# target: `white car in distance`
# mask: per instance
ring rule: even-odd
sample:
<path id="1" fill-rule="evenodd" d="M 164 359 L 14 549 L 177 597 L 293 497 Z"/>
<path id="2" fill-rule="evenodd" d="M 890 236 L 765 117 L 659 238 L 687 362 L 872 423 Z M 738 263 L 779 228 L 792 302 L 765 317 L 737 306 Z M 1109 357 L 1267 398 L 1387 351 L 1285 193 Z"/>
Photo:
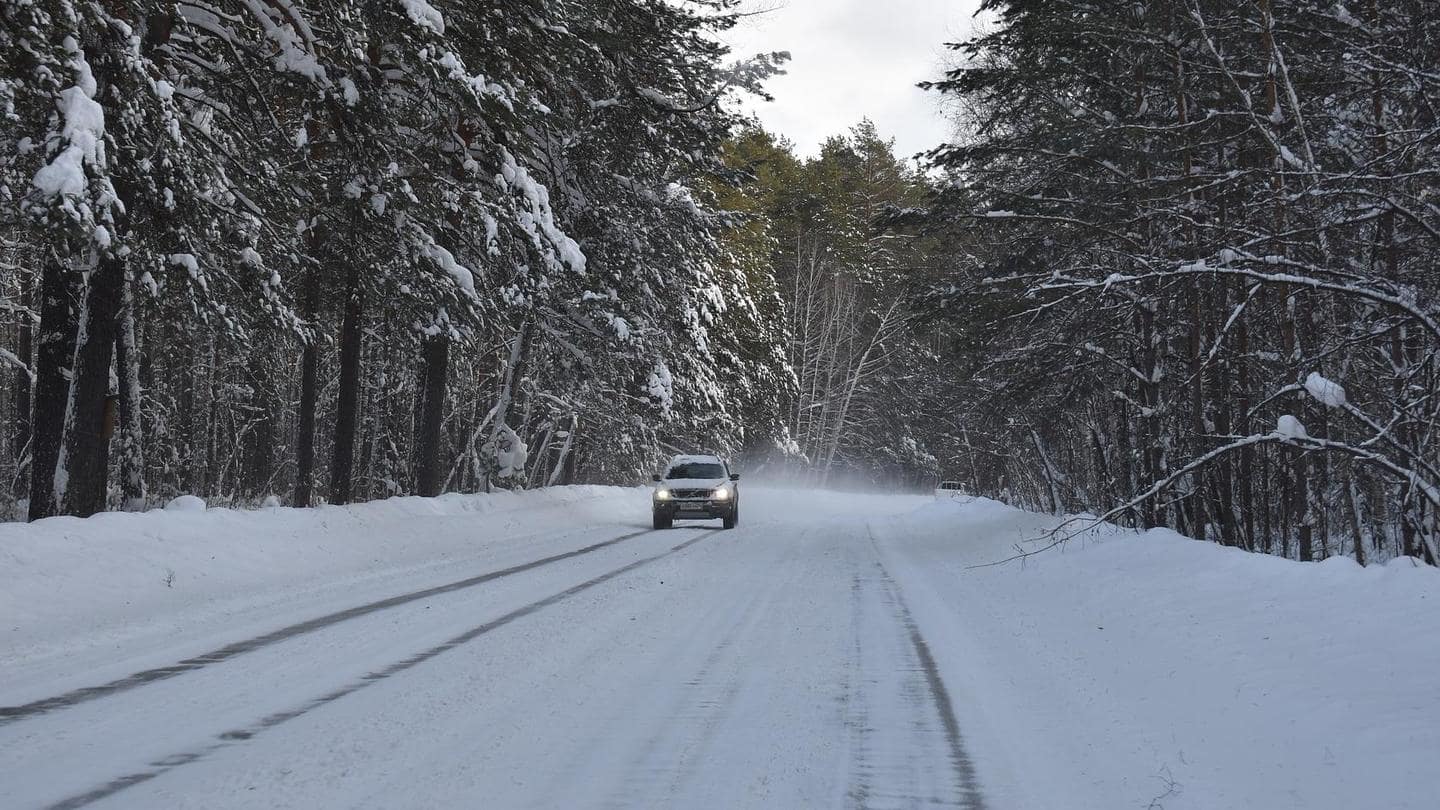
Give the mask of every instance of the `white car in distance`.
<path id="1" fill-rule="evenodd" d="M 957 481 L 941 481 L 934 491 L 934 496 L 938 499 L 947 499 L 956 498 L 965 499 L 969 497 L 969 493 L 963 482 Z"/>
<path id="2" fill-rule="evenodd" d="M 652 494 L 653 528 L 658 529 L 670 528 L 675 520 L 703 520 L 720 519 L 725 529 L 734 528 L 738 521 L 739 507 L 738 474 L 733 473 L 723 459 L 715 455 L 677 455 L 671 459 L 662 473 L 652 477 L 655 484 Z"/>

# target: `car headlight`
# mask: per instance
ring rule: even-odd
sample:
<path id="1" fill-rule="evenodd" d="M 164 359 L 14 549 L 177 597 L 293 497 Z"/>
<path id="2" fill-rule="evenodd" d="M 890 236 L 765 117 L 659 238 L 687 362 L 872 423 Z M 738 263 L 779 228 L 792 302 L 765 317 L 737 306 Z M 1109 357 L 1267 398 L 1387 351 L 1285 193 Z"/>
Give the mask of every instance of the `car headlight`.
<path id="1" fill-rule="evenodd" d="M 722 501 L 727 500 L 731 497 L 730 489 L 725 488 L 719 488 L 712 493 L 713 499 Z"/>
<path id="2" fill-rule="evenodd" d="M 655 491 L 654 499 L 662 501 L 669 500 L 671 495 L 670 491 L 666 489 L 659 489 Z"/>

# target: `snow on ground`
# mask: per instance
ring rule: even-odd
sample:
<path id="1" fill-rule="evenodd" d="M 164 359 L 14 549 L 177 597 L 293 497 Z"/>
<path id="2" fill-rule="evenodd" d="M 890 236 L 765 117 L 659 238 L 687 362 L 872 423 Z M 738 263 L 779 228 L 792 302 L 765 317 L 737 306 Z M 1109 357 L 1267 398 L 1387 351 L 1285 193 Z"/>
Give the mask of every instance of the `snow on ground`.
<path id="1" fill-rule="evenodd" d="M 1440 600 L 1440 572 L 1402 560 L 1365 570 L 1343 559 L 1308 565 L 1197 543 L 1166 532 L 1098 531 L 1023 564 L 986 567 L 1059 522 L 989 501 L 811 492 L 743 487 L 741 528 L 724 533 L 702 523 L 649 532 L 646 490 L 588 487 L 295 510 L 159 512 L 0 526 L 0 807 L 454 807 L 485 795 L 487 807 L 759 807 L 1166 808 L 1433 808 L 1440 789 L 1439 637 L 1429 619 Z"/>
<path id="2" fill-rule="evenodd" d="M 1000 567 L 966 568 L 1004 555 L 1009 544 L 1040 536 L 1059 521 L 982 500 L 965 505 L 935 505 L 880 536 L 954 691 L 957 711 L 996 807 L 1177 808 L 1434 808 L 1440 793 L 1440 695 L 1433 678 L 1440 669 L 1440 632 L 1431 620 L 1440 604 L 1440 572 L 1403 558 L 1382 567 L 1362 568 L 1347 558 L 1304 564 L 1193 541 L 1168 531 L 1091 533 L 1056 551 Z"/>
<path id="3" fill-rule="evenodd" d="M 512 565 L 573 547 L 574 534 L 591 527 L 649 520 L 635 505 L 637 490 L 585 486 L 483 495 L 446 495 L 436 498 L 404 497 L 347 506 L 245 510 L 158 509 L 142 513 L 104 513 L 90 518 L 56 517 L 32 523 L 0 523 L 0 646 L 14 686 L 20 664 L 45 664 L 37 677 L 45 682 L 71 668 L 70 658 L 102 644 L 135 656 L 151 646 L 171 648 L 179 635 L 203 644 L 221 632 L 265 628 L 281 610 L 343 609 L 371 594 L 384 595 L 445 580 L 449 571 Z"/>

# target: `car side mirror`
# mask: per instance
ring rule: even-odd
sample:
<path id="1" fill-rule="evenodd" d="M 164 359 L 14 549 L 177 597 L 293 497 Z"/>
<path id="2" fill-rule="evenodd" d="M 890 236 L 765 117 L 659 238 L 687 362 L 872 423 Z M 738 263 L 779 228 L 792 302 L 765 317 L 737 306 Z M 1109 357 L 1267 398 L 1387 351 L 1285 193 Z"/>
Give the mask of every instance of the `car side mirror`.
<path id="1" fill-rule="evenodd" d="M 730 475 L 729 480 L 736 481 L 740 480 L 740 476 L 737 472 Z"/>
<path id="2" fill-rule="evenodd" d="M 660 474 L 652 474 L 652 481 L 657 482 L 663 481 Z"/>

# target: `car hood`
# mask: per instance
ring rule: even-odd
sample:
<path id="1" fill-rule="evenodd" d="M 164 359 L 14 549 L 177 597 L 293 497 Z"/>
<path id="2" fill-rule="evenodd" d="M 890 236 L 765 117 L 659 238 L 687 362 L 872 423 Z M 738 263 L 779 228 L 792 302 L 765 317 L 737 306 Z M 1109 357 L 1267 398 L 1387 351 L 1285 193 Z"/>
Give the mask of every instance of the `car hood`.
<path id="1" fill-rule="evenodd" d="M 726 479 L 719 478 L 715 479 L 667 479 L 655 485 L 656 489 L 690 489 L 717 488 L 727 483 Z"/>

